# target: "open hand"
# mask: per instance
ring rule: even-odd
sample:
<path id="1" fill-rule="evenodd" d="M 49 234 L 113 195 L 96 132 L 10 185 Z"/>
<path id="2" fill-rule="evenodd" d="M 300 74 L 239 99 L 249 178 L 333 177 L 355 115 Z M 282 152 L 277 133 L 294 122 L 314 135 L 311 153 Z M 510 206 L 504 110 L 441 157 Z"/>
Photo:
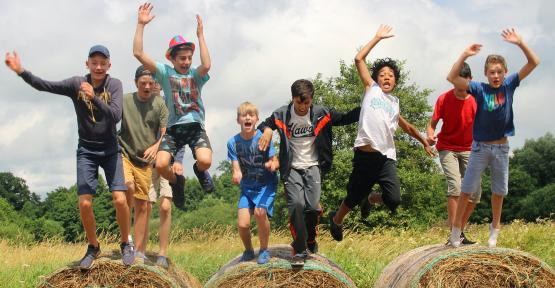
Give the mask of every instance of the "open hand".
<path id="1" fill-rule="evenodd" d="M 155 144 L 151 146 L 144 151 L 143 158 L 150 161 L 151 160 L 155 160 L 159 147 L 159 145 Z"/>
<path id="2" fill-rule="evenodd" d="M 393 28 L 392 26 L 381 24 L 378 29 L 375 35 L 375 37 L 381 40 L 382 39 L 390 38 L 394 36 L 391 32 Z"/>
<path id="3" fill-rule="evenodd" d="M 138 12 L 138 23 L 141 24 L 145 25 L 149 23 L 155 16 L 151 14 L 150 15 L 152 8 L 153 10 L 153 5 L 147 2 L 146 2 L 140 6 Z"/>
<path id="4" fill-rule="evenodd" d="M 509 28 L 511 29 L 507 29 L 503 30 L 501 35 L 503 39 L 504 40 L 508 42 L 513 44 L 518 45 L 522 43 L 522 39 L 520 35 L 516 32 L 514 28 Z"/>
<path id="5" fill-rule="evenodd" d="M 197 23 L 197 37 L 201 37 L 203 34 L 203 23 L 201 18 L 197 13 L 196 17 Z"/>
<path id="6" fill-rule="evenodd" d="M 469 56 L 473 56 L 479 53 L 482 46 L 481 44 L 473 44 L 467 48 L 463 53 L 468 57 Z"/>
<path id="7" fill-rule="evenodd" d="M 18 74 L 21 74 L 24 70 L 22 67 L 19 56 L 18 55 L 14 50 L 12 55 L 8 51 L 6 54 L 5 63 L 10 69 Z"/>

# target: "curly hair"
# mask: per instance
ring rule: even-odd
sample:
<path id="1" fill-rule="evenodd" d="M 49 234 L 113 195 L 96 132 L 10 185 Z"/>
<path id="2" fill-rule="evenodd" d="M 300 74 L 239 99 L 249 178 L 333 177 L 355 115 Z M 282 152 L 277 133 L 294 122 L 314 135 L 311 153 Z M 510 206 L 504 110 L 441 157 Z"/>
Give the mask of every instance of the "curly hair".
<path id="1" fill-rule="evenodd" d="M 382 68 L 387 66 L 393 70 L 396 82 L 399 81 L 400 75 L 400 71 L 398 67 L 396 62 L 393 59 L 389 58 L 382 58 L 384 59 L 379 59 L 375 60 L 372 67 L 371 68 L 372 74 L 371 72 L 371 77 L 375 82 L 379 81 L 377 80 L 379 73 L 379 72 Z"/>

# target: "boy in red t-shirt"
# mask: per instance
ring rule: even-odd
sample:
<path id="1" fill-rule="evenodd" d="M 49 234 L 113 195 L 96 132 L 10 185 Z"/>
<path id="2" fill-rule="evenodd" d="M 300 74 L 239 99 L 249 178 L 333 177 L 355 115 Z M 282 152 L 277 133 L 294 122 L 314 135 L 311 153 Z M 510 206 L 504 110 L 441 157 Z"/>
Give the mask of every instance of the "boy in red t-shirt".
<path id="1" fill-rule="evenodd" d="M 472 130 L 476 109 L 476 103 L 474 99 L 466 90 L 454 88 L 444 93 L 438 97 L 432 117 L 427 128 L 428 143 L 437 143 L 435 148 L 439 151 L 440 162 L 444 172 L 448 185 L 448 189 L 447 193 L 448 223 L 451 229 L 457 209 L 457 204 L 461 189 L 461 183 L 464 176 L 470 153 L 472 141 Z M 481 196 L 481 187 L 471 195 L 463 217 L 463 229 Z M 459 73 L 461 77 L 471 80 L 472 78 L 470 67 L 467 63 L 464 63 Z M 461 237 L 461 244 L 473 244 L 476 242 L 470 241 L 462 232 Z M 440 118 L 443 122 L 440 132 L 434 137 L 436 128 Z"/>

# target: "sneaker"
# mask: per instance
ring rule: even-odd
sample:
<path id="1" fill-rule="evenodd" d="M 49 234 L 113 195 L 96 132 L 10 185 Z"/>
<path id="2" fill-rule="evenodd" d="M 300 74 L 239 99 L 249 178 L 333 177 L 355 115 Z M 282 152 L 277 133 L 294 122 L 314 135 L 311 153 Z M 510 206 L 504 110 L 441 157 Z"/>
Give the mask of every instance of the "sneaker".
<path id="1" fill-rule="evenodd" d="M 143 252 L 135 251 L 134 254 L 134 262 L 138 264 L 144 264 L 146 260 L 149 260 Z M 131 246 L 131 243 L 130 244 Z"/>
<path id="2" fill-rule="evenodd" d="M 165 269 L 168 269 L 169 267 L 169 263 L 167 257 L 159 255 L 157 258 L 156 265 L 161 267 Z"/>
<path id="3" fill-rule="evenodd" d="M 360 204 L 360 214 L 362 219 L 367 219 L 370 214 L 371 209 L 371 205 L 368 199 L 368 197 L 364 197 Z"/>
<path id="4" fill-rule="evenodd" d="M 492 248 L 496 247 L 497 240 L 500 230 L 501 229 L 494 229 L 492 225 L 490 223 L 490 232 L 488 241 L 488 245 L 491 249 Z"/>
<path id="5" fill-rule="evenodd" d="M 466 245 L 472 245 L 477 243 L 474 241 L 469 240 L 465 235 L 464 232 L 461 232 L 461 237 L 460 235 L 461 240 L 461 244 Z"/>
<path id="6" fill-rule="evenodd" d="M 259 255 L 257 261 L 258 264 L 265 264 L 269 261 L 271 257 L 269 251 L 265 249 L 266 250 L 261 250 L 259 251 Z"/>
<path id="7" fill-rule="evenodd" d="M 319 253 L 318 252 L 318 243 L 315 241 L 311 243 L 309 242 L 307 243 L 308 251 L 313 254 Z"/>
<path id="8" fill-rule="evenodd" d="M 242 262 L 246 262 L 254 259 L 255 257 L 254 251 L 252 250 L 245 250 L 242 255 L 240 261 Z"/>
<path id="9" fill-rule="evenodd" d="M 184 189 L 185 179 L 183 175 L 181 175 L 175 174 L 176 178 L 176 183 L 170 183 L 170 185 L 172 189 L 172 199 L 177 208 L 182 209 L 184 208 L 184 200 L 185 202 Z"/>
<path id="10" fill-rule="evenodd" d="M 134 262 L 135 254 L 133 251 L 133 246 L 126 242 L 120 244 L 121 253 L 122 257 L 122 261 L 124 265 L 129 266 L 133 264 Z"/>
<path id="11" fill-rule="evenodd" d="M 339 225 L 335 223 L 333 219 L 336 214 L 336 211 L 333 211 L 329 213 L 330 229 L 331 234 L 335 241 L 342 241 L 343 237 L 343 229 L 342 225 Z"/>
<path id="12" fill-rule="evenodd" d="M 202 172 L 198 170 L 196 162 L 193 166 L 193 170 L 195 174 L 198 179 L 200 184 L 204 191 L 208 192 L 206 193 L 210 193 L 215 190 L 214 184 L 212 178 L 207 170 Z"/>
<path id="13" fill-rule="evenodd" d="M 295 254 L 292 258 L 291 262 L 290 263 L 293 268 L 300 268 L 304 266 L 305 262 L 308 257 L 308 253 L 305 251 L 304 252 Z"/>
<path id="14" fill-rule="evenodd" d="M 94 260 L 99 256 L 100 252 L 100 246 L 95 247 L 94 245 L 90 244 L 88 244 L 87 250 L 85 256 L 80 260 L 79 267 L 80 269 L 87 270 L 91 269 L 94 263 Z"/>

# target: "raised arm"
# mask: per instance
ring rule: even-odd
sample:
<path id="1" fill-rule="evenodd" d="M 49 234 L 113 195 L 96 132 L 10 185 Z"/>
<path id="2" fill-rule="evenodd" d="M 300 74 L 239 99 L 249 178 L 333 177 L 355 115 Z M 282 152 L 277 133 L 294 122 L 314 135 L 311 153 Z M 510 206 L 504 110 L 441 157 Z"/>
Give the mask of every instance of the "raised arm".
<path id="1" fill-rule="evenodd" d="M 466 59 L 471 56 L 478 54 L 482 46 L 481 44 L 472 44 L 472 45 L 463 51 L 463 52 L 452 67 L 446 79 L 454 85 L 456 89 L 463 89 L 467 90 L 469 85 L 470 80 L 460 76 L 459 74 L 462 66 Z"/>
<path id="2" fill-rule="evenodd" d="M 377 43 L 383 39 L 389 38 L 395 36 L 390 33 L 393 27 L 386 25 L 380 25 L 374 37 L 359 51 L 355 57 L 355 64 L 359 74 L 359 76 L 365 88 L 371 86 L 373 82 L 370 73 L 366 64 L 366 58 L 369 53 Z"/>
<path id="3" fill-rule="evenodd" d="M 357 122 L 358 122 L 361 108 L 360 106 L 357 107 L 347 112 L 340 112 L 333 109 L 330 109 L 331 120 L 331 124 L 334 126 L 341 126 L 351 124 Z"/>
<path id="4" fill-rule="evenodd" d="M 22 67 L 21 62 L 19 56 L 16 51 L 13 51 L 13 55 L 8 52 L 7 51 L 5 58 L 5 63 L 8 67 L 10 69 L 16 73 L 18 75 L 22 74 L 24 72 L 24 68 Z"/>
<path id="5" fill-rule="evenodd" d="M 147 70 L 152 71 L 156 71 L 156 62 L 149 56 L 144 52 L 143 47 L 143 40 L 144 28 L 155 16 L 151 14 L 151 12 L 153 5 L 149 3 L 144 3 L 139 7 L 138 14 L 138 20 L 137 24 L 134 38 L 133 43 L 133 53 L 137 60 L 142 63 Z"/>
<path id="6" fill-rule="evenodd" d="M 516 32 L 514 28 L 509 29 L 502 30 L 502 36 L 504 40 L 508 42 L 516 45 L 522 50 L 524 54 L 527 59 L 527 63 L 522 67 L 518 73 L 520 82 L 527 77 L 535 68 L 540 62 L 539 58 L 528 46 L 523 40 L 521 36 Z"/>
<path id="7" fill-rule="evenodd" d="M 197 23 L 197 35 L 199 43 L 201 64 L 197 69 L 198 73 L 200 77 L 204 77 L 207 74 L 211 67 L 211 61 L 207 46 L 204 37 L 203 29 L 203 25 L 201 17 L 198 15 L 196 15 Z"/>
<path id="8" fill-rule="evenodd" d="M 399 125 L 406 133 L 410 135 L 417 140 L 423 145 L 426 152 L 429 156 L 434 157 L 435 157 L 435 153 L 434 153 L 432 148 L 427 139 L 424 138 L 416 128 L 401 116 L 399 116 Z"/>

